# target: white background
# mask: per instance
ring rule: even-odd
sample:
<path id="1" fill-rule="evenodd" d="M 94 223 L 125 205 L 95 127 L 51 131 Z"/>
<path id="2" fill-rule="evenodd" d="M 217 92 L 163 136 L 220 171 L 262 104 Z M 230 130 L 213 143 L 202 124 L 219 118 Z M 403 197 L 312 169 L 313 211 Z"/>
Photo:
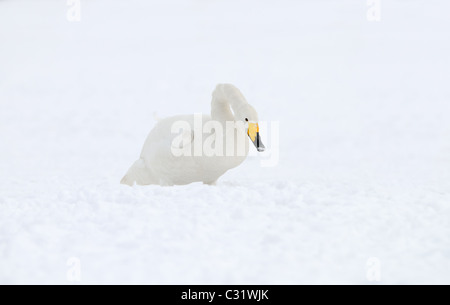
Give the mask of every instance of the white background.
<path id="1" fill-rule="evenodd" d="M 31 283 L 69 284 L 67 260 L 73 256 L 81 261 L 82 284 L 130 283 L 166 284 L 300 284 L 305 283 L 368 284 L 366 261 L 373 256 L 381 261 L 381 284 L 450 283 L 450 40 L 450 5 L 445 0 L 382 0 L 380 23 L 367 21 L 368 6 L 364 0 L 278 1 L 258 0 L 123 1 L 81 0 L 81 22 L 68 22 L 66 1 L 0 0 L 0 284 Z M 223 176 L 216 187 L 195 184 L 179 187 L 129 187 L 118 184 L 130 165 L 138 158 L 144 140 L 154 124 L 153 112 L 162 117 L 178 114 L 210 111 L 211 93 L 217 83 L 234 83 L 258 111 L 262 121 L 280 121 L 280 160 L 276 167 L 262 168 L 257 157 L 250 157 L 244 164 Z M 269 130 L 260 130 L 270 148 Z"/>

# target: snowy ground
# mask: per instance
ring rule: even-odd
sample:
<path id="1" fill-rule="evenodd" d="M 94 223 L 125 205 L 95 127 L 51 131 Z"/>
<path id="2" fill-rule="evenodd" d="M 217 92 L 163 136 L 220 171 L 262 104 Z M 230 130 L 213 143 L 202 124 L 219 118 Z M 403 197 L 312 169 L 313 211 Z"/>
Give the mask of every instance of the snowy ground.
<path id="1" fill-rule="evenodd" d="M 66 1 L 0 0 L 0 284 L 31 283 L 69 284 L 67 259 L 74 257 L 81 261 L 81 283 L 218 284 L 297 284 L 306 283 L 369 284 L 367 259 L 377 258 L 382 284 L 450 283 L 450 88 L 448 84 L 450 71 L 450 3 L 436 0 L 382 0 L 381 22 L 366 21 L 366 0 L 319 1 L 237 1 L 201 0 L 179 1 L 132 1 L 81 0 L 81 22 L 68 22 Z M 265 121 L 280 121 L 280 160 L 276 167 L 262 167 L 255 156 L 224 176 L 216 187 L 195 184 L 179 187 L 126 187 L 117 183 L 138 155 L 148 132 L 154 124 L 153 113 L 164 116 L 182 113 L 209 112 L 211 92 L 219 82 L 231 82 L 240 88 Z"/>

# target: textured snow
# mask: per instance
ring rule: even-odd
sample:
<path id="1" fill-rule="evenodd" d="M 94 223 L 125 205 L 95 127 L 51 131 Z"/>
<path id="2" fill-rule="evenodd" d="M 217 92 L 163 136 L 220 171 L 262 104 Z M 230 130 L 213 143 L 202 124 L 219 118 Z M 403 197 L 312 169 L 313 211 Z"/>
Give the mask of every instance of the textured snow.
<path id="1" fill-rule="evenodd" d="M 82 284 L 128 283 L 169 284 L 371 284 L 366 275 L 368 258 L 377 258 L 380 263 L 381 284 L 450 284 L 450 89 L 448 85 L 450 66 L 449 5 L 444 1 L 382 1 L 381 22 L 368 22 L 366 1 L 353 0 L 333 1 L 193 1 L 82 1 L 81 23 L 66 21 L 66 1 L 3 0 L 0 9 L 0 284 L 69 284 L 67 259 L 74 257 L 81 261 Z M 128 168 L 138 157 L 145 138 L 154 124 L 154 111 L 160 116 L 209 111 L 211 93 L 217 83 L 230 82 L 239 87 L 263 120 L 280 122 L 280 161 L 275 167 L 262 167 L 256 153 L 241 166 L 223 176 L 216 187 L 198 184 L 176 187 L 129 187 L 118 184 Z M 271 147 L 270 130 L 261 130 L 267 146 Z"/>

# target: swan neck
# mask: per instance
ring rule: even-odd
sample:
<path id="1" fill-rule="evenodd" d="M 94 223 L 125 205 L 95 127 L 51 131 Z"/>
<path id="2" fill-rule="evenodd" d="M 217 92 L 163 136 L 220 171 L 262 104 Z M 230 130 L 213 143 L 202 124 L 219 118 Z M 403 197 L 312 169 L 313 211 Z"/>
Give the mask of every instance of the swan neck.
<path id="1" fill-rule="evenodd" d="M 216 88 L 213 94 L 211 109 L 211 115 L 212 119 L 224 123 L 227 121 L 236 121 L 239 117 L 242 107 L 247 104 L 247 102 L 244 97 L 242 93 L 237 88 L 232 85 L 226 84 L 219 84 Z"/>

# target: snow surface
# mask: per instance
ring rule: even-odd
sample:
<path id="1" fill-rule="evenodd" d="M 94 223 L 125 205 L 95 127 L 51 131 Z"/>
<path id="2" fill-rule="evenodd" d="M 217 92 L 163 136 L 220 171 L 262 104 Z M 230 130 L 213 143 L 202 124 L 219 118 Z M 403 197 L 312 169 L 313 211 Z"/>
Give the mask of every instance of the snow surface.
<path id="1" fill-rule="evenodd" d="M 81 22 L 68 22 L 66 1 L 1 0 L 0 11 L 0 284 L 69 284 L 67 260 L 72 257 L 80 259 L 82 284 L 135 283 L 160 284 L 371 284 L 366 275 L 368 258 L 380 260 L 381 284 L 450 284 L 450 65 L 450 3 L 442 0 L 382 0 L 381 22 L 368 22 L 366 1 L 355 0 L 289 1 L 234 1 L 192 0 L 188 1 L 82 0 Z M 126 187 L 118 183 L 130 165 L 137 159 L 145 139 L 154 124 L 153 112 L 160 116 L 209 111 L 211 93 L 217 83 L 230 82 L 239 87 L 264 121 L 280 121 L 280 160 L 276 167 L 261 167 L 258 157 L 252 156 L 244 164 L 223 176 L 216 187 L 199 184 L 177 187 Z M 261 130 L 270 148 L 269 132 Z"/>

